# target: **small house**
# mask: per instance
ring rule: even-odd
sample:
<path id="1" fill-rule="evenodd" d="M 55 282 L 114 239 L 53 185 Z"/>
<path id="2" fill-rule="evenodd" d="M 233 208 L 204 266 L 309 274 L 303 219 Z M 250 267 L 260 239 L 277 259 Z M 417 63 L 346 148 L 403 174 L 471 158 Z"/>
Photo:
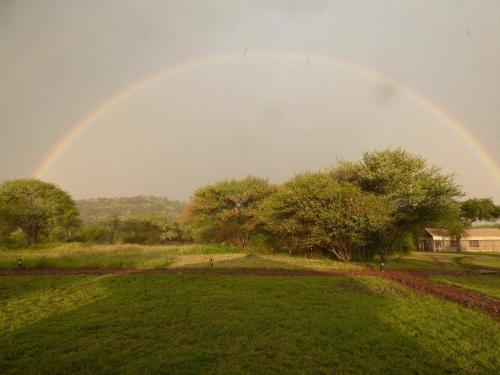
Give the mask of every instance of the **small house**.
<path id="1" fill-rule="evenodd" d="M 500 229 L 496 228 L 471 228 L 461 237 L 459 245 L 455 238 L 451 237 L 447 230 L 443 229 L 426 228 L 421 236 L 418 240 L 418 248 L 420 251 L 443 252 L 448 252 L 465 251 L 472 252 L 476 251 L 495 252 L 500 252 Z"/>

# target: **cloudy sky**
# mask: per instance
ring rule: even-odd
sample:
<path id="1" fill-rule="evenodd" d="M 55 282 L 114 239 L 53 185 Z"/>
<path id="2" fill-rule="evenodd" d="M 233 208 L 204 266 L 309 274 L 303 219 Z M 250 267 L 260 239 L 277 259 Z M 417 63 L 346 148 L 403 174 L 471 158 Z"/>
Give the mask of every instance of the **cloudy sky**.
<path id="1" fill-rule="evenodd" d="M 40 178 L 57 183 L 77 198 L 151 194 L 186 200 L 197 186 L 225 178 L 238 178 L 252 173 L 279 182 L 299 172 L 327 167 L 339 159 L 358 160 L 364 151 L 399 146 L 420 154 L 446 171 L 453 171 L 469 196 L 491 196 L 500 202 L 500 2 L 496 0 L 363 1 L 293 0 L 186 0 L 140 1 L 132 0 L 42 1 L 0 0 L 0 180 L 32 176 L 56 145 L 79 123 L 83 129 L 47 167 Z M 457 127 L 472 136 L 464 136 Z"/>

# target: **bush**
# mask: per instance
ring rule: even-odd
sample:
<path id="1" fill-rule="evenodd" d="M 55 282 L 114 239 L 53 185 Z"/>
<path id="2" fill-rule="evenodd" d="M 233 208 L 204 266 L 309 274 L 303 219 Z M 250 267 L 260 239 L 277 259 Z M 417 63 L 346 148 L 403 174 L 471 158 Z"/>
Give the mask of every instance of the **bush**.
<path id="1" fill-rule="evenodd" d="M 0 239 L 0 247 L 10 249 L 19 249 L 27 246 L 28 245 L 26 241 L 24 233 L 22 231 L 18 230 L 13 232 L 9 235 L 3 236 Z"/>
<path id="2" fill-rule="evenodd" d="M 395 245 L 393 250 L 396 252 L 406 254 L 416 250 L 415 240 L 413 235 L 410 233 L 405 233 L 399 240 Z"/>
<path id="3" fill-rule="evenodd" d="M 110 240 L 110 235 L 108 230 L 102 227 L 98 226 L 88 226 L 90 227 L 83 228 L 80 232 L 77 238 L 80 242 L 95 243 L 108 243 Z"/>
<path id="4" fill-rule="evenodd" d="M 168 217 L 142 216 L 128 219 L 122 222 L 120 228 L 120 237 L 122 241 L 126 243 L 145 244 L 149 245 L 183 241 L 185 238 L 184 234 L 180 225 Z"/>

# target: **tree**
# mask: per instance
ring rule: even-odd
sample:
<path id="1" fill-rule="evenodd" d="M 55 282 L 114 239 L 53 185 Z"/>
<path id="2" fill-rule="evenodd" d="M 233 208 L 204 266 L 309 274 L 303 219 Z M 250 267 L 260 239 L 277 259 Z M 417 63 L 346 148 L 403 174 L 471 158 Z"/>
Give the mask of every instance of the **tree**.
<path id="1" fill-rule="evenodd" d="M 475 222 L 480 221 L 492 221 L 496 220 L 500 218 L 500 206 L 494 204 L 491 198 L 473 198 L 462 202 L 460 207 L 461 211 L 461 217 L 463 221 L 471 225 Z"/>
<path id="2" fill-rule="evenodd" d="M 182 221 L 187 224 L 196 240 L 221 242 L 226 242 L 244 248 L 250 245 L 252 235 L 264 229 L 259 214 L 259 203 L 275 191 L 275 187 L 263 179 L 250 176 L 240 180 L 226 180 L 198 189 L 188 204 Z"/>
<path id="3" fill-rule="evenodd" d="M 109 233 L 107 229 L 101 226 L 92 225 L 82 228 L 78 235 L 78 240 L 83 242 L 94 243 L 109 243 Z"/>
<path id="4" fill-rule="evenodd" d="M 474 222 L 481 221 L 494 221 L 500 218 L 500 206 L 494 204 L 491 198 L 472 198 L 456 204 L 458 205 L 458 219 L 452 220 L 448 223 L 445 226 L 453 237 L 457 240 L 457 250 L 461 252 L 461 238 L 472 225 Z"/>
<path id="5" fill-rule="evenodd" d="M 59 222 L 50 232 L 49 239 L 60 242 L 67 242 L 75 240 L 76 236 L 75 235 L 76 230 L 80 228 L 82 224 L 82 221 L 79 215 L 76 207 L 73 209 L 68 209 L 61 218 Z"/>
<path id="6" fill-rule="evenodd" d="M 97 225 L 108 220 L 112 217 L 116 217 L 121 220 L 148 215 L 158 217 L 162 216 L 176 219 L 183 211 L 185 207 L 185 203 L 170 200 L 166 197 L 144 196 L 137 196 L 135 197 L 103 198 L 95 198 L 76 201 L 82 220 L 84 225 Z"/>
<path id="7" fill-rule="evenodd" d="M 419 156 L 412 155 L 399 148 L 365 153 L 361 162 L 357 163 L 342 163 L 336 168 L 332 170 L 332 176 L 339 181 L 348 182 L 355 184 L 365 191 L 375 194 L 382 198 L 391 212 L 391 219 L 387 226 L 377 234 L 373 241 L 378 250 L 382 262 L 386 261 L 387 255 L 404 236 L 417 233 L 427 226 L 434 226 L 456 220 L 455 200 L 463 195 L 460 188 L 455 184 L 453 175 L 442 173 L 439 168 L 428 165 L 425 159 Z"/>
<path id="8" fill-rule="evenodd" d="M 13 229 L 20 228 L 24 234 L 28 244 L 37 243 L 41 236 L 47 234 L 56 227 L 60 225 L 63 226 L 69 223 L 75 223 L 78 216 L 78 212 L 74 202 L 70 196 L 55 185 L 38 180 L 32 179 L 23 179 L 17 180 L 7 181 L 0 186 L 0 209 L 1 221 L 7 223 Z"/>
<path id="9" fill-rule="evenodd" d="M 118 238 L 119 232 L 121 228 L 122 224 L 122 223 L 119 217 L 115 215 L 112 216 L 112 217 L 102 222 L 102 226 L 108 231 L 109 238 L 109 242 L 110 244 L 114 244 Z"/>
<path id="10" fill-rule="evenodd" d="M 332 178 L 330 173 L 306 173 L 297 176 L 286 183 L 263 203 L 264 216 L 268 218 L 268 223 L 278 236 L 287 240 L 290 247 L 299 248 L 307 252 L 318 249 L 334 255 L 343 262 L 351 259 L 353 250 L 365 244 L 371 234 L 385 226 L 388 219 L 388 212 L 382 200 L 373 194 L 364 192 L 360 188 L 348 183 L 341 183 Z"/>
<path id="11" fill-rule="evenodd" d="M 168 217 L 146 215 L 127 219 L 122 222 L 121 231 L 121 236 L 124 242 L 132 243 L 155 244 L 163 243 L 171 241 L 179 241 L 183 239 L 182 231 L 179 224 Z"/>

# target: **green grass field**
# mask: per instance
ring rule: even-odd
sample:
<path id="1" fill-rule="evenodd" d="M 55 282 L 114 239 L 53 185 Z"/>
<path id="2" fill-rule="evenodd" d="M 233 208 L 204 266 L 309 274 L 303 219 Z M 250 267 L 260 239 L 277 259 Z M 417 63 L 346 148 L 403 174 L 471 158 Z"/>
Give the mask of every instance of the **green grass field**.
<path id="1" fill-rule="evenodd" d="M 0 374 L 181 373 L 312 373 L 496 373 L 499 367 L 500 323 L 488 315 L 444 300 L 418 294 L 390 281 L 371 277 L 317 276 L 179 275 L 143 275 L 61 276 L 0 276 Z M 361 270 L 376 266 L 376 262 L 347 264 L 327 259 L 309 259 L 281 254 L 248 254 L 232 247 L 205 245 L 141 246 L 134 245 L 91 246 L 72 244 L 19 250 L 0 250 L 0 268 L 15 268 L 20 257 L 27 269 L 46 268 L 122 268 L 126 269 L 193 268 L 207 267 L 209 257 L 214 258 L 214 268 L 243 268 L 341 270 Z M 413 253 L 405 256 L 392 256 L 385 268 L 401 270 L 453 270 L 498 269 L 500 257 L 495 254 L 451 254 Z M 454 276 L 433 274 L 428 277 L 433 281 L 451 284 L 500 299 L 500 275 Z"/>
<path id="2" fill-rule="evenodd" d="M 229 254 L 241 253 L 239 249 L 228 246 L 206 245 L 181 245 L 159 246 L 125 245 L 84 245 L 77 243 L 73 244 L 66 244 L 54 247 L 14 250 L 6 249 L 0 250 L 0 268 L 17 268 L 17 259 L 22 259 L 24 268 L 32 269 L 39 268 L 129 268 L 150 269 L 168 267 L 178 256 L 204 256 L 203 259 L 208 259 L 208 255 Z"/>
<path id="3" fill-rule="evenodd" d="M 449 284 L 472 290 L 486 295 L 494 298 L 500 300 L 500 275 L 488 275 L 458 276 L 440 275 L 430 277 L 431 280 Z"/>
<path id="4" fill-rule="evenodd" d="M 386 269 L 401 270 L 448 270 L 465 271 L 477 269 L 500 269 L 500 253 L 441 253 L 419 252 L 415 252 L 405 255 L 392 255 L 385 266 Z M 376 262 L 371 263 L 376 266 Z"/>
<path id="5" fill-rule="evenodd" d="M 0 248 L 0 269 L 17 268 L 17 260 L 22 259 L 24 268 L 32 269 L 41 268 L 104 268 L 149 269 L 172 267 L 206 267 L 209 257 L 213 258 L 217 267 L 230 268 L 240 267 L 281 268 L 311 268 L 323 270 L 330 269 L 363 269 L 369 267 L 378 268 L 378 260 L 365 263 L 356 262 L 344 263 L 328 259 L 308 259 L 297 256 L 293 257 L 286 254 L 248 254 L 235 247 L 214 245 L 178 245 L 150 246 L 121 244 L 115 245 L 84 245 L 76 243 L 49 247 L 22 249 L 16 250 Z M 392 255 L 384 268 L 391 270 L 451 270 L 500 269 L 500 254 L 442 253 L 434 253 L 414 252 L 407 255 Z"/>
<path id="6" fill-rule="evenodd" d="M 292 257 L 285 254 L 254 254 L 242 253 L 240 249 L 228 246 L 208 245 L 180 245 L 158 246 L 123 245 L 95 245 L 68 244 L 49 248 L 36 248 L 16 250 L 0 250 L 0 269 L 17 268 L 17 260 L 22 259 L 24 269 L 53 268 L 88 268 L 141 269 L 176 268 L 194 268 L 207 267 L 209 258 L 214 260 L 215 268 L 280 268 L 292 269 L 296 268 L 331 269 L 361 269 L 364 265 L 353 263 L 344 263 L 328 259 L 307 259 L 303 257 Z"/>
<path id="7" fill-rule="evenodd" d="M 278 373 L 282 372 L 297 373 L 494 373 L 498 370 L 499 324 L 486 315 L 449 302 L 414 294 L 404 288 L 380 279 L 317 276 L 313 277 L 289 277 L 158 275 L 122 275 L 118 276 L 11 276 L 0 279 L 0 373 L 9 374 L 52 373 Z"/>

